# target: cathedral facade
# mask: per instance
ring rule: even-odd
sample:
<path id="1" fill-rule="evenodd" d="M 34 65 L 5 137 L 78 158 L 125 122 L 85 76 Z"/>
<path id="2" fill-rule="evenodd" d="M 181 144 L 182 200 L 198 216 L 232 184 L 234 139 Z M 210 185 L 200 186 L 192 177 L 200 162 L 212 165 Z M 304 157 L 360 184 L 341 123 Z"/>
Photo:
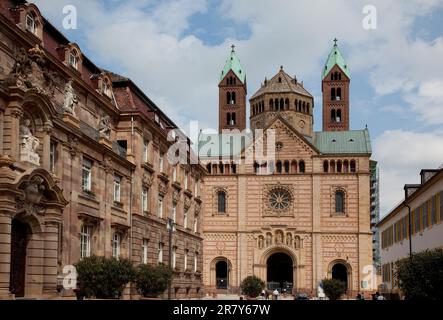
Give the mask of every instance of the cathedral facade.
<path id="1" fill-rule="evenodd" d="M 249 275 L 256 275 L 266 282 L 267 288 L 312 294 L 317 294 L 321 280 L 328 278 L 340 279 L 346 283 L 348 295 L 371 289 L 370 277 L 372 261 L 372 233 L 370 227 L 370 168 L 371 146 L 368 129 L 350 130 L 349 107 L 350 71 L 335 42 L 322 72 L 323 110 L 323 130 L 316 133 L 313 128 L 314 99 L 302 82 L 287 74 L 283 67 L 271 78 L 265 80 L 249 100 L 250 124 L 253 139 L 236 138 L 246 126 L 246 74 L 233 47 L 220 77 L 219 88 L 219 134 L 201 134 L 199 141 L 199 155 L 208 172 L 205 182 L 203 221 L 204 253 L 203 274 L 206 290 L 210 292 L 238 292 L 242 280 Z M 264 147 L 264 153 L 273 153 L 273 158 L 263 161 L 250 156 L 258 149 L 258 143 L 270 138 L 272 132 L 274 145 Z M 256 129 L 262 129 L 261 133 L 254 133 Z M 225 129 L 236 130 L 231 134 Z"/>

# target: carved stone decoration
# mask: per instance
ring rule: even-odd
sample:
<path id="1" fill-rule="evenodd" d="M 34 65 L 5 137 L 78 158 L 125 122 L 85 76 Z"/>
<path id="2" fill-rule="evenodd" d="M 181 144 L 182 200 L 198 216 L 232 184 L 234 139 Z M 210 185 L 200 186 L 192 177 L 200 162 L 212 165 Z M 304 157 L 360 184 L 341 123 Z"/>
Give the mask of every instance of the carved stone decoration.
<path id="1" fill-rule="evenodd" d="M 178 203 L 180 199 L 180 192 L 178 190 L 174 190 L 173 195 L 173 201 L 176 203 Z"/>
<path id="2" fill-rule="evenodd" d="M 72 135 L 69 135 L 68 138 L 68 142 L 67 144 L 71 157 L 75 157 L 76 153 L 77 154 L 79 148 L 78 144 L 79 146 L 78 138 Z"/>
<path id="3" fill-rule="evenodd" d="M 283 244 L 284 239 L 282 238 L 284 238 L 283 233 L 281 230 L 277 230 L 276 233 L 276 244 Z"/>
<path id="4" fill-rule="evenodd" d="M 266 235 L 266 246 L 271 246 L 272 244 L 272 233 L 268 232 Z"/>
<path id="5" fill-rule="evenodd" d="M 111 129 L 111 119 L 109 115 L 106 115 L 101 118 L 99 126 L 99 130 L 100 136 L 105 138 L 109 140 L 110 139 Z"/>
<path id="6" fill-rule="evenodd" d="M 160 193 L 163 197 L 167 192 L 168 187 L 167 186 L 164 182 L 160 181 L 159 180 L 158 187 L 158 189 L 159 195 Z"/>
<path id="7" fill-rule="evenodd" d="M 142 179 L 142 183 L 145 187 L 149 187 L 148 188 L 152 186 L 154 177 L 150 174 L 144 173 Z"/>
<path id="8" fill-rule="evenodd" d="M 63 112 L 72 115 L 76 117 L 75 111 L 74 109 L 77 104 L 78 104 L 78 100 L 76 95 L 72 86 L 72 80 L 69 80 L 65 86 L 64 91 L 64 97 Z"/>
<path id="9" fill-rule="evenodd" d="M 191 199 L 189 197 L 185 197 L 184 200 L 184 209 L 187 210 L 190 208 L 191 204 Z"/>
<path id="10" fill-rule="evenodd" d="M 19 128 L 20 152 L 20 161 L 28 162 L 36 165 L 40 165 L 40 158 L 37 152 L 37 148 L 39 147 L 40 143 L 39 139 L 34 136 L 30 127 L 31 123 L 30 119 L 24 119 L 22 123 Z"/>
<path id="11" fill-rule="evenodd" d="M 42 198 L 45 196 L 43 194 L 46 189 L 43 178 L 38 176 L 34 176 L 29 182 L 26 182 L 23 188 L 24 196 L 21 198 L 17 199 L 17 209 L 19 212 L 22 211 L 27 215 L 36 215 L 34 214 L 43 215 L 45 211 L 45 207 L 41 205 Z"/>
<path id="12" fill-rule="evenodd" d="M 292 247 L 292 242 L 293 242 L 292 238 L 292 234 L 288 232 L 286 236 L 286 245 L 290 247 Z"/>
<path id="13" fill-rule="evenodd" d="M 258 238 L 258 247 L 259 249 L 263 249 L 264 245 L 264 238 L 261 234 Z"/>
<path id="14" fill-rule="evenodd" d="M 201 210 L 201 203 L 197 202 L 195 204 L 195 214 L 198 215 L 200 214 Z"/>
<path id="15" fill-rule="evenodd" d="M 110 156 L 105 156 L 103 161 L 102 164 L 104 169 L 106 173 L 108 173 L 112 172 L 113 168 L 112 159 Z"/>

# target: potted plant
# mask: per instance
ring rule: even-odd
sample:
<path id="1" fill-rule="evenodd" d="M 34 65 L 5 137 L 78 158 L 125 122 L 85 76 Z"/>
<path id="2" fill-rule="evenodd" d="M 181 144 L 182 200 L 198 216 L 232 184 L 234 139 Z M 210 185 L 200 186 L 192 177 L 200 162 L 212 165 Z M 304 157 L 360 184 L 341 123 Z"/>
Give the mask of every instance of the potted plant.
<path id="1" fill-rule="evenodd" d="M 118 260 L 114 258 L 109 258 L 93 256 L 80 260 L 75 266 L 77 270 L 78 280 L 78 287 L 76 291 L 77 298 L 83 299 L 81 298 L 112 299 L 120 299 L 124 289 L 128 283 L 132 280 L 134 273 L 132 264 L 127 260 Z"/>
<path id="2" fill-rule="evenodd" d="M 248 276 L 242 281 L 241 286 L 242 293 L 246 295 L 248 299 L 253 299 L 257 298 L 265 287 L 265 285 L 264 281 L 259 278 L 255 276 Z"/>
<path id="3" fill-rule="evenodd" d="M 322 286 L 325 294 L 329 299 L 330 300 L 338 300 L 346 291 L 346 284 L 342 281 L 335 279 L 325 279 L 323 280 L 322 281 Z"/>
<path id="4" fill-rule="evenodd" d="M 156 298 L 166 290 L 168 286 L 172 281 L 173 273 L 172 269 L 168 266 L 163 264 L 155 265 L 151 265 L 143 264 L 138 266 L 135 273 L 134 279 L 137 289 L 143 298 L 150 298 L 148 299 Z"/>

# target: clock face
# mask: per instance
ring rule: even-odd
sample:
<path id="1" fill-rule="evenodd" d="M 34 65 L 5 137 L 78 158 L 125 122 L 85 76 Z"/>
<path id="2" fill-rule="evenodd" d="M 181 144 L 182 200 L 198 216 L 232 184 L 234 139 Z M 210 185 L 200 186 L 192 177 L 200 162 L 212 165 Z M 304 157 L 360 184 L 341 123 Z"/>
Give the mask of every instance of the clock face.
<path id="1" fill-rule="evenodd" d="M 272 209 L 279 211 L 285 210 L 289 208 L 291 201 L 291 197 L 290 193 L 286 190 L 282 188 L 276 188 L 269 193 L 269 204 Z"/>

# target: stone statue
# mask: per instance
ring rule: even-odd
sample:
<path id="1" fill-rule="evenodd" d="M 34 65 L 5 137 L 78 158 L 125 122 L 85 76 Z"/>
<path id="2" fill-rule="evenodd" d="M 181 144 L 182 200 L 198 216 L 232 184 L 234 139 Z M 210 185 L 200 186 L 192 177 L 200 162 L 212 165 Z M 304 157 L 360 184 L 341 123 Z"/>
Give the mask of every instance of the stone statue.
<path id="1" fill-rule="evenodd" d="M 111 123 L 111 121 L 109 116 L 107 114 L 105 117 L 104 115 L 100 121 L 99 129 L 100 135 L 108 139 L 110 139 L 111 129 L 110 121 Z"/>
<path id="2" fill-rule="evenodd" d="M 272 235 L 271 233 L 267 233 L 266 238 L 266 246 L 268 246 L 272 245 Z"/>
<path id="3" fill-rule="evenodd" d="M 30 128 L 30 123 L 31 125 L 30 119 L 25 119 L 19 128 L 20 150 L 20 160 L 30 162 L 39 166 L 40 162 L 40 158 L 37 152 L 37 148 L 39 147 L 40 143 L 39 139 L 34 136 Z"/>
<path id="4" fill-rule="evenodd" d="M 283 233 L 281 231 L 277 231 L 276 234 L 276 243 L 278 244 L 282 244 L 283 242 Z"/>
<path id="5" fill-rule="evenodd" d="M 263 248 L 264 244 L 264 240 L 263 236 L 259 236 L 258 241 L 258 248 L 261 249 Z"/>
<path id="6" fill-rule="evenodd" d="M 286 240 L 286 245 L 288 246 L 292 246 L 292 235 L 291 233 L 287 233 Z"/>
<path id="7" fill-rule="evenodd" d="M 72 80 L 69 80 L 64 89 L 64 99 L 63 112 L 64 112 L 68 113 L 76 117 L 74 107 L 78 104 L 78 100 L 76 95 L 72 86 Z"/>

